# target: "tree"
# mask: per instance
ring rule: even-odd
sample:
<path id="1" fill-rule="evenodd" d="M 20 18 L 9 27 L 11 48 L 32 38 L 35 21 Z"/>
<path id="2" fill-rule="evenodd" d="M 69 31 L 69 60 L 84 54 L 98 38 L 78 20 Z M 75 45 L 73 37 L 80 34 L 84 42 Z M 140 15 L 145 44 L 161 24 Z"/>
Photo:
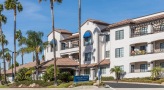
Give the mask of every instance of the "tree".
<path id="1" fill-rule="evenodd" d="M 9 52 L 6 52 L 4 56 L 6 60 L 8 63 L 8 69 L 9 69 L 11 65 L 10 66 L 11 62 L 11 56 Z"/>
<path id="2" fill-rule="evenodd" d="M 151 75 L 152 79 L 156 80 L 161 77 L 160 76 L 160 75 L 162 71 L 162 68 L 160 67 L 154 67 L 151 71 Z"/>
<path id="3" fill-rule="evenodd" d="M 55 40 L 55 33 L 54 20 L 54 2 L 61 3 L 62 3 L 63 0 L 50 0 L 51 16 L 52 20 L 52 28 L 53 40 Z M 56 59 L 57 61 L 56 56 L 56 48 L 53 48 L 54 58 L 54 69 L 55 67 L 54 72 L 54 79 L 55 83 L 54 83 L 56 87 L 57 85 L 57 72 Z M 53 47 L 55 47 L 55 42 L 53 42 Z M 39 2 L 43 1 L 43 0 L 38 0 L 40 1 Z M 48 0 L 44 0 L 44 1 L 46 1 Z"/>
<path id="4" fill-rule="evenodd" d="M 17 55 L 21 54 L 22 60 L 22 66 L 24 64 L 23 57 L 24 55 L 27 51 L 27 49 L 22 47 L 22 45 L 26 43 L 26 38 L 22 36 L 22 34 L 21 30 L 17 30 L 16 33 L 16 40 L 18 40 L 18 44 L 21 48 L 18 50 Z"/>
<path id="5" fill-rule="evenodd" d="M 8 10 L 13 10 L 14 12 L 14 75 L 16 75 L 16 20 L 17 10 L 19 12 L 23 11 L 23 7 L 19 1 L 17 0 L 6 0 L 5 3 L 5 8 Z"/>
<path id="6" fill-rule="evenodd" d="M 4 44 L 6 44 L 7 46 L 8 43 L 6 39 L 5 40 L 5 35 L 3 35 L 2 28 L 2 23 L 5 24 L 6 24 L 7 20 L 6 16 L 2 14 L 2 12 L 4 9 L 3 4 L 0 4 L 0 40 L 2 48 L 3 55 L 4 57 L 4 51 L 3 53 L 4 48 Z M 4 67 L 4 77 L 5 83 L 7 83 L 6 76 L 6 65 L 5 60 L 3 57 Z"/>
<path id="7" fill-rule="evenodd" d="M 23 68 L 19 69 L 16 75 L 16 79 L 15 77 L 16 81 L 22 81 L 27 79 L 26 74 L 27 71 L 28 73 L 28 69 L 26 68 Z"/>
<path id="8" fill-rule="evenodd" d="M 9 69 L 14 68 L 14 64 L 12 64 L 9 68 Z M 16 61 L 16 67 L 20 66 L 19 65 L 18 61 L 17 63 Z"/>
<path id="9" fill-rule="evenodd" d="M 120 80 L 120 75 L 123 71 L 122 70 L 119 66 L 115 66 L 114 68 L 111 68 L 110 72 L 112 73 L 116 73 L 115 74 L 117 82 L 118 83 L 119 78 Z"/>
<path id="10" fill-rule="evenodd" d="M 38 32 L 30 30 L 28 32 L 27 30 L 27 34 L 26 32 L 27 36 L 26 45 L 29 51 L 34 52 L 35 52 L 36 62 L 36 78 L 38 81 L 39 67 L 40 62 L 39 57 L 39 53 L 42 53 L 43 49 L 43 43 L 42 38 L 44 34 L 42 33 L 44 32 Z"/>
<path id="11" fill-rule="evenodd" d="M 47 67 L 46 70 L 45 74 L 43 76 L 43 80 L 45 81 L 50 80 L 50 81 L 54 80 L 54 65 L 51 65 Z M 58 68 L 57 70 L 57 75 L 58 75 L 60 71 L 59 70 Z"/>

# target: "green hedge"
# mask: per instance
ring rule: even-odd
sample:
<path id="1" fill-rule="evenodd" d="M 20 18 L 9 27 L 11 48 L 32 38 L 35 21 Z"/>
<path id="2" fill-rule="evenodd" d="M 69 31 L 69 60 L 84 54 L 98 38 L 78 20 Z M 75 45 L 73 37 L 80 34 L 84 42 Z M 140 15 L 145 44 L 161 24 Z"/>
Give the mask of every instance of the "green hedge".
<path id="1" fill-rule="evenodd" d="M 11 87 L 17 87 L 22 84 L 22 85 L 29 86 L 29 85 L 34 83 L 39 85 L 40 87 L 44 87 L 49 86 L 54 84 L 54 82 L 45 82 L 40 80 L 36 81 L 29 81 L 25 80 L 27 81 L 20 81 L 13 83 Z"/>
<path id="2" fill-rule="evenodd" d="M 104 81 L 110 81 L 114 80 L 114 77 L 112 76 L 108 76 L 110 77 L 101 77 L 101 80 Z"/>
<path id="3" fill-rule="evenodd" d="M 125 78 L 120 81 L 129 82 L 134 82 L 147 83 L 157 83 L 162 84 L 160 83 L 164 82 L 164 79 L 154 80 L 151 79 L 153 78 L 147 77 L 143 78 Z"/>
<path id="4" fill-rule="evenodd" d="M 80 82 L 74 85 L 75 87 L 80 86 L 90 86 L 94 84 L 94 82 L 90 81 L 88 82 Z"/>

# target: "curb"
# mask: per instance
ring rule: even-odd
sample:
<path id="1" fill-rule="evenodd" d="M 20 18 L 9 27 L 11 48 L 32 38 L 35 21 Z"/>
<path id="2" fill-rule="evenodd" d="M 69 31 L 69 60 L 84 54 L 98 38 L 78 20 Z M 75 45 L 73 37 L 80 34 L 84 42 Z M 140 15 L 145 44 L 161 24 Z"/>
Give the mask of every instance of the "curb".
<path id="1" fill-rule="evenodd" d="M 135 84 L 142 84 L 151 85 L 155 85 L 164 86 L 163 84 L 151 83 L 145 83 L 133 82 L 125 82 L 119 81 L 118 83 L 122 83 Z M 117 83 L 116 81 L 101 81 L 105 83 L 111 82 L 114 83 Z"/>

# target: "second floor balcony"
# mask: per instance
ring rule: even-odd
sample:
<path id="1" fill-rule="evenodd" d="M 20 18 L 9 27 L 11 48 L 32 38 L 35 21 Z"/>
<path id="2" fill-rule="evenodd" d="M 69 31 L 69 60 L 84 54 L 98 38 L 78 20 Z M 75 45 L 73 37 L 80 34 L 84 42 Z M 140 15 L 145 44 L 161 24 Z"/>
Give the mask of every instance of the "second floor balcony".
<path id="1" fill-rule="evenodd" d="M 157 53 L 164 53 L 164 40 L 159 40 L 151 42 L 147 43 L 149 42 L 144 42 L 136 44 L 131 45 L 131 50 L 130 55 L 133 56 L 143 55 Z"/>

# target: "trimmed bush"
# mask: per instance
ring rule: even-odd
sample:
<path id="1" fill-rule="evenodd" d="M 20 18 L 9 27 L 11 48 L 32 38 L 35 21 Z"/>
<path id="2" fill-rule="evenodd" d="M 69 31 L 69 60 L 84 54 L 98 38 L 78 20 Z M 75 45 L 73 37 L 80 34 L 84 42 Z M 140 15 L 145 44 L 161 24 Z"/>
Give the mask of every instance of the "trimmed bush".
<path id="1" fill-rule="evenodd" d="M 62 81 L 62 82 L 66 82 L 73 81 L 73 77 L 72 77 L 70 72 L 63 72 L 59 74 L 58 79 Z"/>
<path id="2" fill-rule="evenodd" d="M 17 87 L 22 84 L 22 85 L 29 86 L 29 85 L 34 83 L 37 84 L 41 87 L 45 87 L 51 85 L 55 84 L 53 83 L 55 82 L 45 82 L 40 80 L 36 81 L 29 81 L 25 80 L 27 81 L 20 81 L 14 83 L 14 85 L 13 83 L 11 87 Z"/>
<path id="3" fill-rule="evenodd" d="M 114 80 L 114 77 L 112 76 L 108 76 L 110 77 L 101 77 L 101 80 L 104 81 L 110 81 Z"/>
<path id="4" fill-rule="evenodd" d="M 80 82 L 74 85 L 75 87 L 80 86 L 90 86 L 94 84 L 94 82 L 90 81 L 88 82 Z"/>

